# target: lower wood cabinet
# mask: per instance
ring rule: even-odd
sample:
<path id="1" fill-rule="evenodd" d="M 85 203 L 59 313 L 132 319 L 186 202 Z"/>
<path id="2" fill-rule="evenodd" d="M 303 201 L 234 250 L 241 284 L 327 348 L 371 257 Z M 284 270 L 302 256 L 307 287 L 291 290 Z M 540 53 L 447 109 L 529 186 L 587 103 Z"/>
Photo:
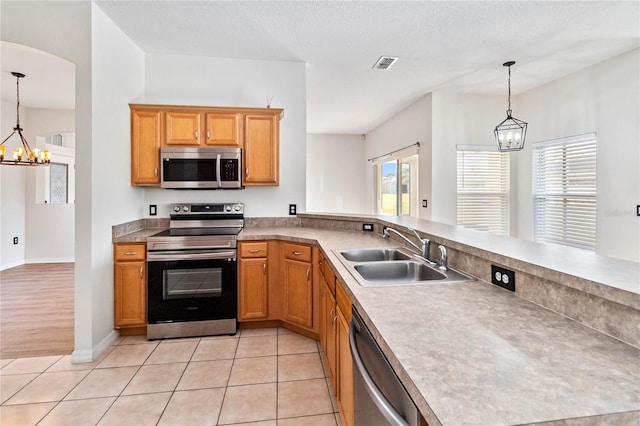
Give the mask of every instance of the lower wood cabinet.
<path id="1" fill-rule="evenodd" d="M 146 244 L 114 244 L 114 324 L 115 328 L 141 327 L 146 326 L 147 319 L 146 308 Z"/>
<path id="2" fill-rule="evenodd" d="M 313 290 L 312 251 L 310 246 L 296 244 L 284 243 L 284 260 L 283 269 L 284 291 L 284 320 L 308 329 L 312 329 L 314 324 L 313 321 L 314 316 L 313 307 Z"/>
<path id="3" fill-rule="evenodd" d="M 269 318 L 269 273 L 268 244 L 265 240 L 261 242 L 249 242 L 240 244 L 240 260 L 239 277 L 238 300 L 239 304 L 238 317 L 240 321 L 247 320 L 263 320 Z"/>
<path id="4" fill-rule="evenodd" d="M 340 282 L 336 282 L 337 314 L 336 328 L 337 362 L 337 382 L 336 386 L 337 392 L 336 398 L 343 426 L 349 426 L 354 424 L 354 407 L 353 384 L 353 371 L 352 358 L 350 350 L 349 335 L 349 324 L 351 321 L 351 304 L 349 299 Z"/>

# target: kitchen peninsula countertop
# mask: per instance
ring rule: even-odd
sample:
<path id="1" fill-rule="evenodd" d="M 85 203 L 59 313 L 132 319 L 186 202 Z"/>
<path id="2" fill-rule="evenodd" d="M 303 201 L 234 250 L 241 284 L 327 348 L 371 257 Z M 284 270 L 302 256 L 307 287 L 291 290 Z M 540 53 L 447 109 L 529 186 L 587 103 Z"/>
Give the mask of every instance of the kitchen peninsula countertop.
<path id="1" fill-rule="evenodd" d="M 333 250 L 361 247 L 398 246 L 396 242 L 368 233 L 294 227 L 290 228 L 245 228 L 239 236 L 240 240 L 276 239 L 319 244 L 349 292 L 352 300 L 429 425 L 507 425 L 537 423 L 566 424 L 571 419 L 573 425 L 608 424 L 639 424 L 640 418 L 640 350 L 519 297 L 512 293 L 482 281 L 460 284 L 434 284 L 380 288 L 362 287 L 338 259 Z"/>
<path id="2" fill-rule="evenodd" d="M 640 423 L 640 349 L 613 338 L 483 281 L 458 284 L 434 284 L 379 288 L 361 287 L 333 251 L 347 248 L 395 246 L 400 244 L 370 233 L 299 227 L 247 227 L 239 234 L 239 240 L 277 239 L 319 245 L 346 288 L 353 302 L 429 425 L 491 425 L 540 424 L 585 425 L 599 424 L 636 425 Z M 144 230 L 118 237 L 118 242 L 144 241 Z"/>

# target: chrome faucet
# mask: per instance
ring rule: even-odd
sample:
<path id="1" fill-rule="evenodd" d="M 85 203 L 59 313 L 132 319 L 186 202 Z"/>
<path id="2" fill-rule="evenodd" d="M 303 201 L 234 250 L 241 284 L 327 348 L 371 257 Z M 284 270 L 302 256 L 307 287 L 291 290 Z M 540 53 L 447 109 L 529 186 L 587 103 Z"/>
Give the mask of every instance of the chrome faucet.
<path id="1" fill-rule="evenodd" d="M 425 260 L 429 260 L 429 256 L 430 240 L 422 237 L 413 229 L 409 228 L 418 239 L 420 242 L 420 246 L 419 246 L 410 240 L 404 235 L 398 231 L 392 228 L 384 226 L 383 231 L 383 238 L 389 239 L 391 231 L 400 237 L 409 244 L 420 252 L 420 254 Z"/>
<path id="2" fill-rule="evenodd" d="M 447 252 L 446 248 L 442 245 L 438 245 L 438 249 L 440 253 L 440 264 L 439 269 L 443 270 L 441 271 L 446 271 L 448 268 Z"/>

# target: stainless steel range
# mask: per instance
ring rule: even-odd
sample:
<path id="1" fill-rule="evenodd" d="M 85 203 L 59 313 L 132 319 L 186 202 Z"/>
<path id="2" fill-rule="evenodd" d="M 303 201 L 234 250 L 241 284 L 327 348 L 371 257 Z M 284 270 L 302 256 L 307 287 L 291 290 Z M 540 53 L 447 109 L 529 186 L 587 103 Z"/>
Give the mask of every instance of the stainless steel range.
<path id="1" fill-rule="evenodd" d="M 237 330 L 237 236 L 244 226 L 244 204 L 177 204 L 171 206 L 170 229 L 147 238 L 148 281 L 147 286 L 147 310 L 148 314 L 147 339 L 151 339 L 227 334 L 235 334 Z"/>

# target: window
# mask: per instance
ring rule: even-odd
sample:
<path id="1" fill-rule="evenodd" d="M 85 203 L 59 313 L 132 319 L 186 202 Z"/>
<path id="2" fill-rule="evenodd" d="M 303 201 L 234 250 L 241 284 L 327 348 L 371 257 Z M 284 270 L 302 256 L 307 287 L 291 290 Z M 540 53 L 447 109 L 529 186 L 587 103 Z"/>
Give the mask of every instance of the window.
<path id="1" fill-rule="evenodd" d="M 62 163 L 51 163 L 49 167 L 50 169 L 50 203 L 68 203 L 68 164 Z"/>
<path id="2" fill-rule="evenodd" d="M 535 241 L 555 243 L 595 251 L 596 237 L 596 141 L 595 134 L 581 136 L 545 142 L 534 145 L 533 167 L 534 219 L 534 237 Z"/>
<path id="3" fill-rule="evenodd" d="M 509 197 L 510 185 L 509 156 L 508 152 L 497 152 L 495 146 L 457 146 L 457 224 L 465 227 L 503 235 L 509 235 Z"/>
<path id="4" fill-rule="evenodd" d="M 380 163 L 375 165 L 376 178 L 377 202 L 377 214 L 384 215 L 395 215 L 399 216 L 408 215 L 417 217 L 418 213 L 418 154 L 406 157 Z"/>

